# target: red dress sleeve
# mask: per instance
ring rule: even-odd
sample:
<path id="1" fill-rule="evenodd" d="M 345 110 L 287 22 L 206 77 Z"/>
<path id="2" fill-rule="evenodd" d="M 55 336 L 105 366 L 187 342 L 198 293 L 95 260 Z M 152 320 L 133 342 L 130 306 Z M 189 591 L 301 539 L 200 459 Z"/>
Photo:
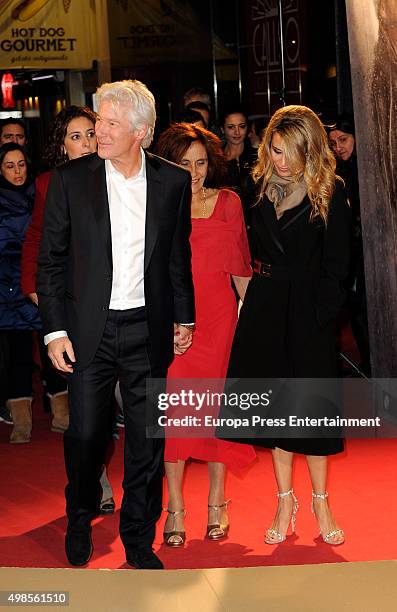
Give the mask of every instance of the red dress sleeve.
<path id="1" fill-rule="evenodd" d="M 51 178 L 51 172 L 45 172 L 37 177 L 35 185 L 36 189 L 34 206 L 31 221 L 25 235 L 22 252 L 21 269 L 21 284 L 22 292 L 26 295 L 36 292 L 36 282 L 37 264 L 41 239 L 46 197 L 50 178 Z"/>
<path id="2" fill-rule="evenodd" d="M 225 271 L 235 276 L 252 277 L 251 259 L 245 225 L 242 207 L 240 199 L 237 194 L 229 190 L 223 190 L 225 193 L 225 213 L 229 230 L 228 237 L 227 252 L 225 260 Z"/>

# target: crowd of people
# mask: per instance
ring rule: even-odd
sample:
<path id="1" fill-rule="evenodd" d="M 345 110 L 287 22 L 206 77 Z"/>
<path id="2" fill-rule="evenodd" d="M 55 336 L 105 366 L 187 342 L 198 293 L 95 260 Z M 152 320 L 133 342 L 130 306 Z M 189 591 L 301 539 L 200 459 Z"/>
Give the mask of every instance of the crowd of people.
<path id="1" fill-rule="evenodd" d="M 66 501 L 68 524 L 64 548 L 71 565 L 86 565 L 92 553 L 91 520 L 99 513 L 112 513 L 116 507 L 105 467 L 115 419 L 115 386 L 119 385 L 125 430 L 124 494 L 120 514 L 120 531 L 128 563 L 137 568 L 159 569 L 164 566 L 152 550 L 155 526 L 162 509 L 162 481 L 164 465 L 169 494 L 163 540 L 167 546 L 183 546 L 186 540 L 183 482 L 185 461 L 196 458 L 208 463 L 209 482 L 207 536 L 211 541 L 227 537 L 229 527 L 224 471 L 242 469 L 255 460 L 255 445 L 271 448 L 278 499 L 274 520 L 265 533 L 266 544 L 281 544 L 295 525 L 298 503 L 291 483 L 294 453 L 306 455 L 313 491 L 312 505 L 324 543 L 341 545 L 345 538 L 328 505 L 327 478 L 328 456 L 344 451 L 342 438 L 229 438 L 221 434 L 200 438 L 146 438 L 145 379 L 167 377 L 167 386 L 180 379 L 269 378 L 334 378 L 338 376 L 335 325 L 346 298 L 364 372 L 370 372 L 363 259 L 353 118 L 342 115 L 326 130 L 317 115 L 305 106 L 281 107 L 272 117 L 249 120 L 246 110 L 236 105 L 226 110 L 219 127 L 213 124 L 210 95 L 199 87 L 188 91 L 184 98 L 185 110 L 152 142 L 156 118 L 153 94 L 138 80 L 104 84 L 97 92 L 98 114 L 86 107 L 67 106 L 54 119 L 44 156 L 49 170 L 33 178 L 27 153 L 25 124 L 19 119 L 4 120 L 0 127 L 0 419 L 11 426 L 10 443 L 29 443 L 32 433 L 32 374 L 37 362 L 52 414 L 51 430 L 63 433 L 67 476 Z"/>

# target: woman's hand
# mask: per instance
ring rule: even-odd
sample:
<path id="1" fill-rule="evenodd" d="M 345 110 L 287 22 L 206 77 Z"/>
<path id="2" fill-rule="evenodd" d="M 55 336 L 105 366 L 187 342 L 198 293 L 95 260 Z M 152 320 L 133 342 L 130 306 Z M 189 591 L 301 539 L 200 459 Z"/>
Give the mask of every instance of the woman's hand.
<path id="1" fill-rule="evenodd" d="M 38 306 L 38 297 L 37 293 L 33 292 L 28 294 L 29 299 L 37 306 Z"/>
<path id="2" fill-rule="evenodd" d="M 177 355 L 181 355 L 185 353 L 187 349 L 191 346 L 193 339 L 193 331 L 181 325 L 174 324 L 174 353 Z"/>

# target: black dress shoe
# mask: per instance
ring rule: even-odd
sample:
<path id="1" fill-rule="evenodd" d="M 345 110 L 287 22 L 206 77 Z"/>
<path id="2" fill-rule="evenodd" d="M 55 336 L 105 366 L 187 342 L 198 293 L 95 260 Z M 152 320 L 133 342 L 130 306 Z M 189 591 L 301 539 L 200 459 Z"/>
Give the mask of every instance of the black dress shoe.
<path id="1" fill-rule="evenodd" d="M 93 547 L 91 533 L 91 527 L 87 528 L 72 528 L 67 530 L 65 541 L 65 549 L 67 558 L 70 564 L 76 566 L 82 566 L 87 564 L 90 559 L 93 552 Z"/>
<path id="2" fill-rule="evenodd" d="M 160 560 L 151 549 L 137 549 L 128 554 L 127 559 L 127 563 L 137 569 L 164 569 L 163 563 Z"/>
<path id="3" fill-rule="evenodd" d="M 115 510 L 115 502 L 113 498 L 113 497 L 110 498 L 104 501 L 101 501 L 100 506 L 99 515 L 104 515 L 113 514 Z"/>

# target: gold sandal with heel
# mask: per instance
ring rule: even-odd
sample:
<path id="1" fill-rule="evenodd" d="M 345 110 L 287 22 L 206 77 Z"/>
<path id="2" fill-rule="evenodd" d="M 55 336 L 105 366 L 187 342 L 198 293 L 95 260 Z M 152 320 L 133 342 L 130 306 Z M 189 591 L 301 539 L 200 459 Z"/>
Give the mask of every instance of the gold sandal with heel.
<path id="1" fill-rule="evenodd" d="M 229 523 L 221 523 L 219 514 L 222 508 L 225 508 L 227 511 L 227 507 L 231 500 L 231 499 L 228 500 L 219 505 L 208 505 L 208 509 L 216 510 L 216 518 L 219 519 L 217 523 L 208 524 L 207 527 L 206 537 L 212 541 L 223 539 L 227 537 L 229 529 Z"/>
<path id="2" fill-rule="evenodd" d="M 184 545 L 186 540 L 186 531 L 180 531 L 175 529 L 176 525 L 176 517 L 179 515 L 183 515 L 183 519 L 186 515 L 185 509 L 180 510 L 176 511 L 172 511 L 166 508 L 162 509 L 168 513 L 168 515 L 173 516 L 173 530 L 163 532 L 164 543 L 168 546 L 173 547 L 180 547 Z"/>
<path id="3" fill-rule="evenodd" d="M 324 536 L 320 528 L 320 534 L 324 542 L 331 545 L 340 545 L 344 543 L 345 539 L 343 530 L 339 528 L 327 532 Z M 312 498 L 311 509 L 313 514 L 317 517 L 314 508 L 314 499 L 320 499 L 324 501 L 328 498 L 328 491 L 322 494 L 317 494 L 312 491 Z M 333 542 L 332 540 L 335 536 L 339 536 L 339 540 Z"/>
<path id="4" fill-rule="evenodd" d="M 293 505 L 291 518 L 287 528 L 286 532 L 283 534 L 273 528 L 268 529 L 265 535 L 265 543 L 271 545 L 277 544 L 281 543 L 286 540 L 289 524 L 291 524 L 291 528 L 293 533 L 295 532 L 296 520 L 296 514 L 298 510 L 299 506 L 298 501 L 294 494 L 292 487 L 289 491 L 283 492 L 278 492 L 277 495 L 278 498 L 284 498 L 288 496 L 292 496 L 293 501 Z"/>

